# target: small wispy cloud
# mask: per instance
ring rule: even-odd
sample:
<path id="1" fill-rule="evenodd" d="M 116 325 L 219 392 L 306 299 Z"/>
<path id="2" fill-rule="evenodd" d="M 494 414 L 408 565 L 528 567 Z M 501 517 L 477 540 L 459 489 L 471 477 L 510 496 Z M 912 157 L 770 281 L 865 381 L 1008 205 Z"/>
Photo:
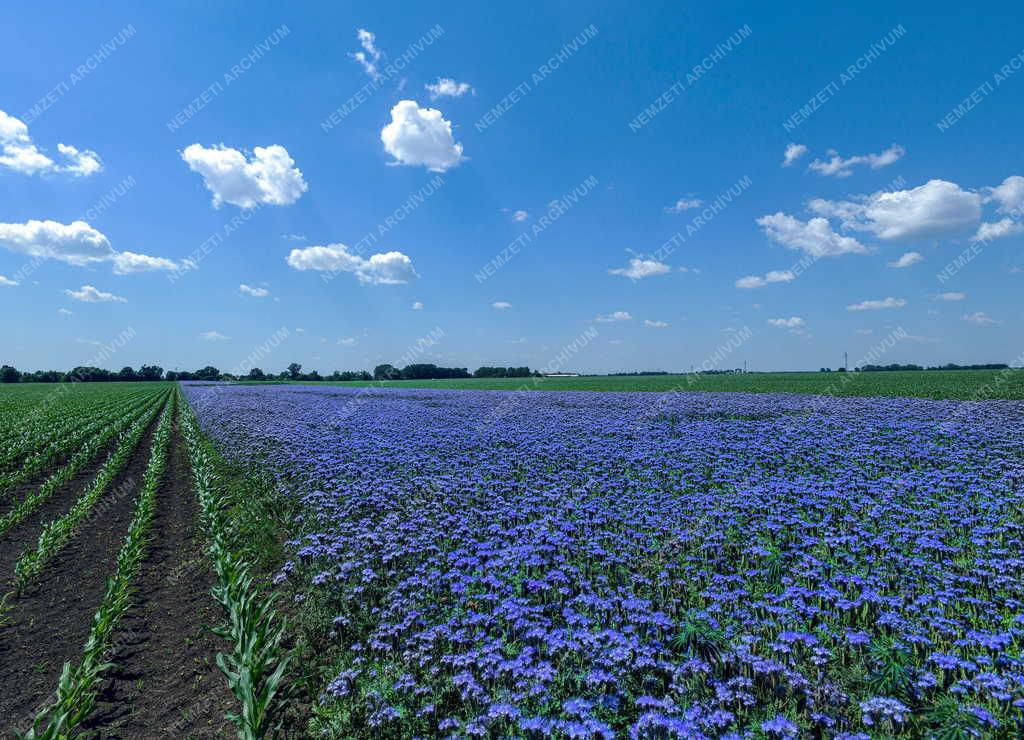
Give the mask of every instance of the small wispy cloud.
<path id="1" fill-rule="evenodd" d="M 789 282 L 796 279 L 796 275 L 792 271 L 786 270 L 774 270 L 766 273 L 763 277 L 754 275 L 742 277 L 735 282 L 735 287 L 743 289 L 750 289 L 763 287 L 770 283 Z"/>
<path id="2" fill-rule="evenodd" d="M 859 303 L 848 305 L 846 310 L 853 311 L 878 310 L 900 308 L 906 305 L 906 300 L 898 298 L 889 297 L 878 300 L 866 300 Z"/>
<path id="3" fill-rule="evenodd" d="M 124 303 L 128 301 L 125 298 L 111 293 L 102 291 L 90 285 L 83 285 L 79 290 L 64 290 L 65 294 L 74 299 L 83 302 L 97 303 L 98 302 L 113 302 Z"/>
<path id="4" fill-rule="evenodd" d="M 681 213 L 691 209 L 698 208 L 704 203 L 702 199 L 689 197 L 687 198 L 680 198 L 671 206 L 667 206 L 664 210 L 668 213 Z"/>
<path id="5" fill-rule="evenodd" d="M 965 314 L 962 318 L 963 320 L 978 325 L 991 325 L 1001 323 L 989 317 L 984 311 L 978 311 L 973 313 Z"/>
<path id="6" fill-rule="evenodd" d="M 257 298 L 262 298 L 268 296 L 270 291 L 265 288 L 250 286 L 242 283 L 239 288 L 241 294 Z"/>
<path id="7" fill-rule="evenodd" d="M 429 83 L 424 86 L 430 94 L 431 100 L 436 100 L 442 97 L 450 97 L 457 98 L 469 93 L 475 93 L 472 86 L 464 82 L 459 82 L 450 78 L 438 78 L 436 83 Z"/>
<path id="8" fill-rule="evenodd" d="M 888 262 L 887 267 L 899 269 L 908 267 L 923 261 L 924 257 L 919 253 L 915 251 L 911 251 L 903 254 L 897 260 Z"/>
<path id="9" fill-rule="evenodd" d="M 782 163 L 782 167 L 789 167 L 808 152 L 808 147 L 802 144 L 790 143 L 786 148 L 784 152 L 784 159 Z"/>
<path id="10" fill-rule="evenodd" d="M 363 50 L 350 54 L 350 57 L 357 61 L 363 68 L 367 75 L 375 79 L 380 76 L 377 65 L 382 55 L 380 51 L 375 45 L 376 39 L 375 34 L 365 29 L 361 28 L 357 30 L 357 36 Z"/>
<path id="11" fill-rule="evenodd" d="M 672 267 L 654 258 L 635 257 L 629 260 L 628 266 L 608 270 L 609 274 L 616 275 L 620 275 L 635 280 L 639 280 L 647 277 L 664 274 L 671 272 Z"/>

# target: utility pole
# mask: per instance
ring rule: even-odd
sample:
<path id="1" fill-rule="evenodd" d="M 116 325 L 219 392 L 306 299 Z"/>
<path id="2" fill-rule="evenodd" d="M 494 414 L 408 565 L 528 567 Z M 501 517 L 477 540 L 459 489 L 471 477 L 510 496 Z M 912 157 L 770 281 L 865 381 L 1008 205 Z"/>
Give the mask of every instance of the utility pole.
<path id="1" fill-rule="evenodd" d="M 848 352 L 844 351 L 844 370 L 848 372 Z"/>
<path id="2" fill-rule="evenodd" d="M 744 360 L 744 374 L 748 373 L 747 372 L 747 360 Z"/>

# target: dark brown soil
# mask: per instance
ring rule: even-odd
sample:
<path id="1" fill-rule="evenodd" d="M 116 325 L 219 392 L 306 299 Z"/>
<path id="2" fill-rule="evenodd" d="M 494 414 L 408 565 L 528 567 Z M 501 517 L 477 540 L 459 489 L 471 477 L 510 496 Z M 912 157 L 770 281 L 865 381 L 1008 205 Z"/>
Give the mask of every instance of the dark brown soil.
<path id="1" fill-rule="evenodd" d="M 77 448 L 70 448 L 56 455 L 49 463 L 45 469 L 38 472 L 31 476 L 24 482 L 0 491 L 0 509 L 3 513 L 12 508 L 24 498 L 27 493 L 35 490 L 48 479 L 50 475 L 68 462 L 78 450 Z M 21 468 L 22 461 L 16 461 L 11 468 Z M 111 448 L 112 444 L 104 448 L 104 456 L 100 460 L 105 459 L 106 451 Z"/>
<path id="2" fill-rule="evenodd" d="M 6 591 L 13 574 L 13 566 L 26 547 L 34 546 L 42 529 L 43 525 L 64 515 L 92 481 L 117 445 L 116 437 L 92 460 L 86 464 L 67 482 L 61 486 L 41 505 L 20 523 L 0 535 L 0 591 Z M 58 467 L 49 469 L 38 481 L 15 486 L 11 499 L 0 505 L 0 511 L 4 514 L 13 509 L 27 497 L 35 493 L 41 485 Z M 127 481 L 123 488 L 107 490 L 100 502 L 110 501 L 113 497 L 130 497 L 134 492 L 134 481 Z"/>
<path id="3" fill-rule="evenodd" d="M 87 729 L 98 732 L 102 738 L 205 737 L 234 737 L 234 727 L 224 719 L 226 710 L 237 710 L 222 673 L 215 664 L 214 655 L 226 645 L 207 628 L 222 621 L 220 609 L 210 594 L 214 577 L 200 529 L 198 504 L 192 484 L 190 466 L 183 438 L 175 428 L 165 482 L 159 492 L 150 543 L 130 609 L 121 622 L 114 641 L 120 646 L 110 657 L 115 666 L 109 670 Z"/>
<path id="4" fill-rule="evenodd" d="M 151 441 L 156 423 L 155 418 L 130 457 L 127 465 L 98 503 L 100 514 L 85 521 L 71 541 L 44 569 L 37 583 L 19 598 L 11 597 L 6 619 L 0 627 L 0 723 L 6 737 L 16 729 L 24 730 L 41 706 L 52 698 L 63 663 L 80 657 L 91 626 L 92 617 L 104 595 L 106 578 L 114 571 L 117 555 L 133 514 L 135 497 L 125 491 L 134 492 L 141 483 L 148 461 Z M 5 536 L 3 548 L 18 546 L 19 552 L 35 542 L 29 539 L 15 540 Z"/>

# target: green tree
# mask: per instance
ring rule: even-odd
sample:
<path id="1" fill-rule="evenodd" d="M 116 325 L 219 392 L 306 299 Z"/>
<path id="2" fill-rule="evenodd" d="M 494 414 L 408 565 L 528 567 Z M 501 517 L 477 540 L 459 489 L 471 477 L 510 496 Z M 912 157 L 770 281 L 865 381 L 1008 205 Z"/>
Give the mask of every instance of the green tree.
<path id="1" fill-rule="evenodd" d="M 382 364 L 375 367 L 373 373 L 373 380 L 390 380 L 396 378 L 401 377 L 401 373 L 395 366 L 388 364 Z"/>
<path id="2" fill-rule="evenodd" d="M 298 380 L 300 377 L 302 367 L 301 364 L 293 362 L 294 363 L 289 364 L 287 369 L 289 376 L 290 380 Z"/>
<path id="3" fill-rule="evenodd" d="M 145 381 L 157 381 L 163 379 L 164 371 L 162 367 L 154 365 L 142 365 L 137 373 L 138 379 Z"/>
<path id="4" fill-rule="evenodd" d="M 0 369 L 0 382 L 5 383 L 15 383 L 20 381 L 20 373 L 14 367 L 7 365 L 3 365 Z"/>

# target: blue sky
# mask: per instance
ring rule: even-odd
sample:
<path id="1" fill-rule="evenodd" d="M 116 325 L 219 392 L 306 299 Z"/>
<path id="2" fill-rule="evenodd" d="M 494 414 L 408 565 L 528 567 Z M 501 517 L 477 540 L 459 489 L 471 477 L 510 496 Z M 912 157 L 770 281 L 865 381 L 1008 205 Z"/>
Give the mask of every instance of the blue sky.
<path id="1" fill-rule="evenodd" d="M 89 9 L 38 3 L 8 16 L 0 65 L 0 263 L 4 361 L 28 370 L 89 364 L 283 368 L 291 360 L 327 372 L 407 359 L 468 366 L 503 364 L 585 371 L 734 367 L 802 369 L 869 359 L 887 362 L 1011 362 L 1024 351 L 1021 308 L 1024 183 L 1019 140 L 1024 100 L 1024 10 L 874 3 L 839 9 L 816 3 L 683 6 L 667 3 L 549 3 L 524 11 L 522 5 L 329 3 L 283 8 L 267 3 L 180 3 L 157 9 L 116 2 Z"/>

